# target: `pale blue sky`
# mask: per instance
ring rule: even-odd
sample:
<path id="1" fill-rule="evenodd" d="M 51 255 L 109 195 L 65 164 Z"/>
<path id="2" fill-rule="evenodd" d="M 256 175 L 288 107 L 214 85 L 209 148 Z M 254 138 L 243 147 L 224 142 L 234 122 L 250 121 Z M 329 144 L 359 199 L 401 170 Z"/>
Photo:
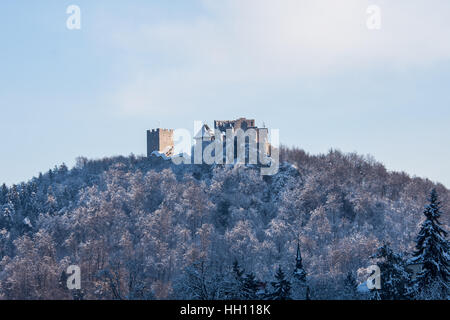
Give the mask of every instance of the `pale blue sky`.
<path id="1" fill-rule="evenodd" d="M 64 162 L 72 166 L 77 156 L 98 157 L 146 153 L 145 130 L 157 126 L 192 129 L 194 120 L 232 119 L 243 116 L 255 118 L 257 123 L 280 129 L 281 143 L 295 145 L 311 153 L 327 152 L 330 148 L 372 155 L 392 170 L 400 170 L 450 186 L 450 89 L 450 3 L 446 1 L 405 0 L 391 1 L 274 0 L 120 1 L 105 0 L 41 1 L 14 0 L 0 3 L 0 102 L 2 143 L 0 161 L 0 181 L 9 184 L 21 182 Z M 372 3 L 381 8 L 381 30 L 371 31 L 366 28 L 366 9 Z M 68 30 L 66 8 L 73 3 L 81 8 L 81 30 Z"/>

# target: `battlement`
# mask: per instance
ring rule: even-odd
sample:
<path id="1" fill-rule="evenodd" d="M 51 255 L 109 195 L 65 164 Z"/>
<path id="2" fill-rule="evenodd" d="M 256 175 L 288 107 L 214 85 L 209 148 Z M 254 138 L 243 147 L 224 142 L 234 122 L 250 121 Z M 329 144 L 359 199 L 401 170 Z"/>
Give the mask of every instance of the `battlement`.
<path id="1" fill-rule="evenodd" d="M 174 130 L 172 129 L 157 128 L 155 129 L 147 130 L 148 132 L 153 133 L 173 133 Z"/>
<path id="2" fill-rule="evenodd" d="M 266 137 L 268 133 L 268 128 L 258 128 L 255 124 L 255 120 L 253 119 L 239 118 L 235 120 L 214 120 L 214 128 L 222 133 L 224 136 L 229 128 L 234 132 L 239 129 L 245 131 L 252 129 L 256 131 L 256 136 L 251 136 L 247 137 L 252 141 L 245 142 L 250 144 L 254 143 L 259 148 L 263 148 L 269 155 L 269 145 L 267 141 L 262 146 L 262 131 Z M 147 130 L 147 156 L 149 157 L 155 151 L 162 153 L 168 156 L 171 156 L 174 150 L 174 130 L 172 129 L 157 128 L 155 129 Z M 214 135 L 211 129 L 206 125 L 204 125 L 199 133 L 195 133 L 194 139 L 198 140 L 200 136 L 201 143 L 209 143 L 214 140 Z"/>
<path id="3" fill-rule="evenodd" d="M 256 128 L 255 125 L 255 120 L 253 119 L 240 118 L 236 120 L 215 120 L 214 123 L 214 128 L 224 132 L 228 129 L 235 129 L 233 130 L 241 129 L 245 131 L 246 130 L 250 128 Z"/>

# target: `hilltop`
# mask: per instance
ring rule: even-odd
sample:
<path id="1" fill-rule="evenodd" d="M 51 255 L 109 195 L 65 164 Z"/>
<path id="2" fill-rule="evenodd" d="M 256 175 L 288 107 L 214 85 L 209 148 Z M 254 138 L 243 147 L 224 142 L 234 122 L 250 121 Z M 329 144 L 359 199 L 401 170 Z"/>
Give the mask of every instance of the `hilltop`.
<path id="1" fill-rule="evenodd" d="M 368 157 L 332 151 L 325 155 L 310 155 L 302 150 L 281 148 L 281 168 L 275 176 L 261 176 L 256 168 L 244 166 L 175 165 L 169 160 L 157 157 L 117 157 L 94 160 L 79 158 L 75 167 L 70 169 L 63 164 L 23 184 L 0 188 L 0 296 L 7 298 L 70 298 L 69 292 L 59 285 L 59 278 L 69 264 L 78 264 L 82 269 L 85 298 L 223 298 L 221 285 L 227 281 L 226 275 L 235 260 L 248 272 L 254 272 L 259 279 L 270 281 L 277 267 L 281 265 L 289 276 L 293 272 L 298 238 L 305 267 L 311 282 L 313 298 L 338 298 L 343 287 L 346 274 L 368 266 L 370 257 L 385 240 L 400 252 L 410 252 L 422 218 L 423 207 L 431 189 L 436 187 L 443 205 L 442 223 L 449 226 L 450 192 L 444 186 L 399 172 L 390 172 L 380 163 Z M 195 277 L 200 277 L 206 290 L 196 292 Z"/>

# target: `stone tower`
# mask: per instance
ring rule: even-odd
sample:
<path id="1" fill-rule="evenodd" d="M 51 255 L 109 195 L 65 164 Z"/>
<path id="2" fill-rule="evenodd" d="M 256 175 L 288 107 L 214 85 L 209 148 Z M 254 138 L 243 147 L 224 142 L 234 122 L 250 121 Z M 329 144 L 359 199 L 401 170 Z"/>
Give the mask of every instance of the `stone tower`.
<path id="1" fill-rule="evenodd" d="M 173 133 L 173 129 L 163 129 L 159 128 L 157 129 L 147 130 L 147 156 L 149 157 L 155 151 L 162 153 L 168 156 L 172 156 L 174 147 Z"/>

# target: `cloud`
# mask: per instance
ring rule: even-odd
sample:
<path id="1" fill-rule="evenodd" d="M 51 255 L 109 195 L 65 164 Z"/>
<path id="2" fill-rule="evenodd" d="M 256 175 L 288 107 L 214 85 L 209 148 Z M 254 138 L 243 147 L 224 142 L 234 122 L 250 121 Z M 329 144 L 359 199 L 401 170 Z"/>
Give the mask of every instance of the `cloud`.
<path id="1" fill-rule="evenodd" d="M 155 22 L 128 23 L 128 27 L 115 32 L 111 40 L 114 46 L 123 50 L 135 66 L 133 74 L 127 75 L 130 81 L 122 86 L 114 100 L 125 113 L 167 112 L 181 101 L 192 107 L 204 100 L 212 99 L 214 91 L 221 95 L 223 86 L 260 82 L 264 83 L 286 81 L 300 77 L 318 77 L 338 72 L 381 68 L 398 69 L 421 67 L 450 59 L 450 42 L 446 40 L 450 31 L 450 3 L 446 1 L 421 1 L 301 0 L 225 0 L 221 1 L 205 0 L 203 4 L 205 10 L 199 15 L 188 15 L 182 20 L 168 19 Z M 381 12 L 381 30 L 368 30 L 366 26 L 368 5 L 379 5 Z M 154 63 L 149 67 L 144 59 L 151 59 Z"/>

